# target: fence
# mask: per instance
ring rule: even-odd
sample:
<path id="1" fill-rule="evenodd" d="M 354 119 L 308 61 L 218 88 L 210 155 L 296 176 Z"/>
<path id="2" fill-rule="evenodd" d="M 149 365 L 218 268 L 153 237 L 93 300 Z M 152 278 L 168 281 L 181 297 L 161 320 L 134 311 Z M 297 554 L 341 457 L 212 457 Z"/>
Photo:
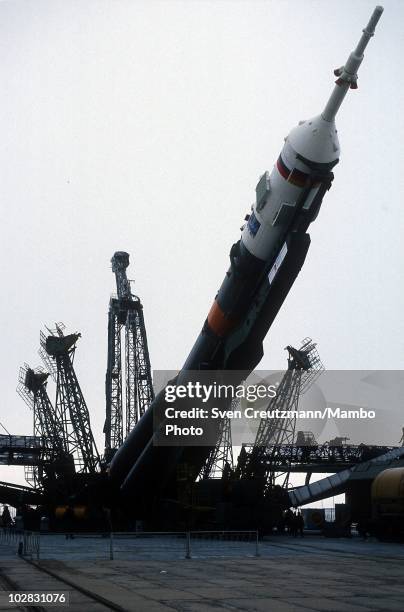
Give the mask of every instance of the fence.
<path id="1" fill-rule="evenodd" d="M 236 556 L 258 556 L 259 550 L 258 531 L 190 531 L 181 533 L 165 532 L 115 533 L 111 534 L 112 540 L 111 553 L 113 558 L 120 559 L 141 558 L 145 559 L 168 558 L 195 558 Z"/>
<path id="2" fill-rule="evenodd" d="M 259 540 L 257 531 L 211 531 L 167 532 L 136 532 L 86 533 L 47 533 L 19 532 L 12 529 L 0 531 L 0 543 L 14 547 L 16 551 L 22 541 L 22 554 L 38 559 L 105 560 L 160 560 L 223 557 L 250 557 L 259 556 Z"/>
<path id="3" fill-rule="evenodd" d="M 0 545 L 8 546 L 13 549 L 19 554 L 25 556 L 40 558 L 40 533 L 36 532 L 31 532 L 13 529 L 14 528 L 4 528 L 0 530 Z"/>

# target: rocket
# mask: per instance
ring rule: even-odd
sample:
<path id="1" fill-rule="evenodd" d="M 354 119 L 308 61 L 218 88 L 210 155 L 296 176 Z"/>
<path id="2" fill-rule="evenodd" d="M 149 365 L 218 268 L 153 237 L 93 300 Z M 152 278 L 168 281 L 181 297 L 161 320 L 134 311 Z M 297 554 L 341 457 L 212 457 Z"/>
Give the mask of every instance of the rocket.
<path id="1" fill-rule="evenodd" d="M 230 249 L 230 266 L 215 298 L 199 335 L 174 383 L 186 384 L 191 370 L 242 370 L 247 374 L 256 367 L 263 355 L 263 340 L 290 290 L 304 262 L 310 245 L 309 226 L 317 217 L 324 195 L 330 188 L 334 177 L 332 170 L 339 160 L 340 148 L 335 121 L 336 115 L 349 89 L 357 89 L 357 72 L 362 62 L 365 50 L 384 9 L 377 5 L 356 47 L 343 66 L 334 71 L 336 78 L 334 89 L 321 114 L 299 123 L 289 134 L 271 173 L 265 171 L 256 187 L 256 200 L 245 220 L 240 239 Z M 153 445 L 153 412 L 164 405 L 164 389 L 156 398 L 114 457 L 110 466 L 110 477 L 120 488 L 122 493 L 133 499 L 141 499 L 145 509 L 160 492 L 167 493 L 174 482 L 176 469 L 180 463 L 190 465 L 196 475 L 209 454 L 209 447 L 157 446 Z"/>

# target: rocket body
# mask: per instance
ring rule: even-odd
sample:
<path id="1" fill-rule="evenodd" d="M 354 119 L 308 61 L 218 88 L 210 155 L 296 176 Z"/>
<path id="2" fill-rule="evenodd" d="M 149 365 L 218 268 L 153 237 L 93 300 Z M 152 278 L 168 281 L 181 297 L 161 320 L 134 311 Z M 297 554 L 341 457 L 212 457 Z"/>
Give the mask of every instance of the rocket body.
<path id="1" fill-rule="evenodd" d="M 216 370 L 242 370 L 246 373 L 251 372 L 259 362 L 263 354 L 262 344 L 266 334 L 303 265 L 310 243 L 307 229 L 318 213 L 325 193 L 330 188 L 333 178 L 332 170 L 339 160 L 340 149 L 335 122 L 335 115 L 348 89 L 356 84 L 356 75 L 347 71 L 353 67 L 357 68 L 363 59 L 363 51 L 382 12 L 381 7 L 377 7 L 355 51 L 351 54 L 345 67 L 339 69 L 339 78 L 323 113 L 309 120 L 300 122 L 290 133 L 271 172 L 266 172 L 260 179 L 256 188 L 256 199 L 242 229 L 241 237 L 230 249 L 230 266 L 220 287 L 201 331 L 177 379 L 178 384 L 186 384 L 190 371 L 203 369 Z M 153 403 L 112 461 L 110 469 L 111 478 L 121 485 L 121 491 L 129 496 L 152 500 L 158 491 L 167 490 L 175 477 L 175 469 L 179 462 L 191 464 L 197 473 L 209 453 L 210 447 L 153 447 Z M 160 406 L 165 396 L 159 393 L 155 401 Z"/>
<path id="2" fill-rule="evenodd" d="M 271 173 L 266 172 L 261 178 L 256 188 L 256 200 L 242 232 L 241 239 L 233 249 L 232 265 L 226 276 L 208 316 L 207 323 L 211 331 L 220 337 L 224 337 L 239 323 L 252 300 L 260 282 L 268 285 L 268 291 L 279 271 L 288 252 L 287 236 L 293 232 L 305 232 L 317 214 L 325 191 L 329 188 L 332 178 L 331 170 L 338 161 L 340 151 L 335 124 L 324 121 L 320 116 L 298 125 L 287 137 L 283 148 Z M 244 277 L 244 281 L 240 284 L 240 276 Z"/>
<path id="3" fill-rule="evenodd" d="M 340 150 L 334 121 L 330 123 L 318 118 L 303 122 L 290 133 L 275 165 L 266 182 L 266 193 L 254 204 L 252 213 L 242 233 L 241 239 L 249 252 L 255 257 L 264 261 L 271 259 L 283 235 L 297 215 L 305 216 L 309 212 L 323 180 L 338 161 Z M 304 202 L 299 211 L 297 206 L 304 191 Z"/>

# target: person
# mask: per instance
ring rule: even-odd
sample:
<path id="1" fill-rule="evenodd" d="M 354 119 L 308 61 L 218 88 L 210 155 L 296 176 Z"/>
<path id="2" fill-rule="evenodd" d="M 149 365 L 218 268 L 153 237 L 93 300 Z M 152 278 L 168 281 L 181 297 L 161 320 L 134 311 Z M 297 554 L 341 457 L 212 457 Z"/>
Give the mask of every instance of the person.
<path id="1" fill-rule="evenodd" d="M 293 537 L 297 537 L 298 529 L 298 514 L 293 512 L 292 516 L 291 525 L 291 535 L 293 535 Z"/>
<path id="2" fill-rule="evenodd" d="M 293 511 L 289 508 L 288 508 L 285 513 L 284 518 L 284 523 L 286 530 L 289 535 L 292 535 L 292 533 Z"/>
<path id="3" fill-rule="evenodd" d="M 10 527 L 12 522 L 11 516 L 9 511 L 8 506 L 4 506 L 2 516 L 2 524 L 5 529 Z"/>
<path id="4" fill-rule="evenodd" d="M 304 519 L 301 511 L 298 511 L 296 516 L 297 532 L 299 533 L 300 537 L 303 537 L 304 533 L 303 534 L 304 526 Z"/>

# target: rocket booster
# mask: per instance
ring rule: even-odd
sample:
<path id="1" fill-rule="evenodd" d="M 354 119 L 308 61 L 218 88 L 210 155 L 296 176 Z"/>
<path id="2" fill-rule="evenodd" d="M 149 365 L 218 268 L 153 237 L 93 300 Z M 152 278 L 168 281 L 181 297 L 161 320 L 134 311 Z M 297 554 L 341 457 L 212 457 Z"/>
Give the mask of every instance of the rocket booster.
<path id="1" fill-rule="evenodd" d="M 298 124 L 289 134 L 271 173 L 265 172 L 256 186 L 256 200 L 245 220 L 240 240 L 233 245 L 230 251 L 230 267 L 217 294 L 198 338 L 177 378 L 177 384 L 186 384 L 189 370 L 243 370 L 248 373 L 256 367 L 263 355 L 263 340 L 296 278 L 304 262 L 310 243 L 307 229 L 318 213 L 325 193 L 330 188 L 333 178 L 332 170 L 339 160 L 340 148 L 335 122 L 335 117 L 348 90 L 357 88 L 357 71 L 363 59 L 364 52 L 384 9 L 377 5 L 357 45 L 345 64 L 334 72 L 337 78 L 334 89 L 322 113 Z M 122 492 L 144 498 L 153 494 L 172 477 L 179 462 L 193 464 L 197 473 L 209 451 L 209 447 L 153 447 L 153 409 L 164 401 L 164 394 L 160 393 L 115 456 L 110 467 L 111 478 L 121 485 Z"/>

